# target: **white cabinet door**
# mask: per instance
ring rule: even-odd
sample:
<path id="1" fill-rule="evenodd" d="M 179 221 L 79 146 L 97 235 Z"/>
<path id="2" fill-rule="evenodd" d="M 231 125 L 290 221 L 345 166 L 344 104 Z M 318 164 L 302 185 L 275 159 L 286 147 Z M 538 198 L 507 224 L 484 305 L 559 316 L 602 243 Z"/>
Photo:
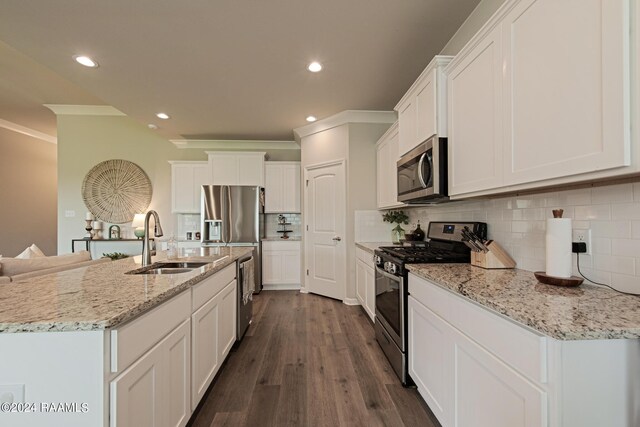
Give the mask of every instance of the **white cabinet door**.
<path id="1" fill-rule="evenodd" d="M 252 185 L 264 187 L 264 157 L 265 153 L 243 153 L 238 155 L 237 185 Z"/>
<path id="2" fill-rule="evenodd" d="M 264 250 L 262 259 L 263 271 L 263 284 L 279 284 L 282 280 L 283 275 L 282 272 L 282 253 L 279 251 Z"/>
<path id="3" fill-rule="evenodd" d="M 284 187 L 283 183 L 284 177 L 284 169 L 279 165 L 271 164 L 268 162 L 265 166 L 265 213 L 284 212 Z"/>
<path id="4" fill-rule="evenodd" d="M 451 336 L 452 328 L 438 316 L 411 296 L 408 297 L 408 344 L 409 348 L 408 359 L 408 370 L 411 377 L 417 385 L 418 391 L 443 426 L 454 425 L 452 421 L 453 403 L 453 347 Z"/>
<path id="5" fill-rule="evenodd" d="M 265 162 L 265 213 L 296 213 L 301 211 L 300 194 L 301 171 L 299 162 Z"/>
<path id="6" fill-rule="evenodd" d="M 436 112 L 437 108 L 436 76 L 437 70 L 433 69 L 427 75 L 421 85 L 417 88 L 415 101 L 416 107 L 416 143 L 423 141 L 438 133 Z"/>
<path id="7" fill-rule="evenodd" d="M 194 409 L 200 401 L 234 343 L 236 336 L 237 284 L 235 277 L 231 282 L 195 312 L 192 316 L 192 408 Z"/>
<path id="8" fill-rule="evenodd" d="M 376 147 L 377 171 L 377 207 L 380 209 L 386 209 L 403 205 L 403 203 L 397 201 L 397 168 L 399 136 L 398 133 L 398 125 L 397 121 L 381 138 L 378 142 Z"/>
<path id="9" fill-rule="evenodd" d="M 213 297 L 192 315 L 192 408 L 194 409 L 205 393 L 211 381 L 217 372 L 222 361 L 219 358 L 218 342 L 219 342 L 218 334 L 220 318 L 220 307 L 218 304 L 219 300 Z"/>
<path id="10" fill-rule="evenodd" d="M 185 426 L 191 415 L 191 352 L 191 331 L 189 319 L 187 320 L 165 339 L 164 349 L 164 361 L 163 370 L 166 372 L 164 388 L 166 392 L 164 404 L 166 412 L 167 427 L 180 427 Z"/>
<path id="11" fill-rule="evenodd" d="M 162 367 L 162 350 L 158 344 L 127 369 L 111 383 L 111 411 L 110 421 L 112 427 L 151 427 L 163 425 L 164 421 L 162 411 L 163 397 L 163 384 L 161 371 Z"/>
<path id="12" fill-rule="evenodd" d="M 412 97 L 407 99 L 405 103 L 399 106 L 398 112 L 399 134 L 399 155 L 402 156 L 415 147 L 416 135 L 416 109 L 415 98 Z"/>
<path id="13" fill-rule="evenodd" d="M 364 262 L 360 259 L 356 259 L 356 298 L 364 308 L 366 305 L 366 266 Z"/>
<path id="14" fill-rule="evenodd" d="M 505 152 L 505 185 L 525 183 L 630 165 L 629 85 L 628 78 L 629 51 L 628 47 L 629 25 L 628 0 L 522 0 L 507 14 L 502 23 L 505 70 L 504 90 L 506 139 Z"/>
<path id="15" fill-rule="evenodd" d="M 213 155 L 209 153 L 209 162 L 211 169 L 212 184 L 217 185 L 238 185 L 238 172 L 239 168 L 237 155 L 217 153 Z"/>
<path id="16" fill-rule="evenodd" d="M 283 165 L 283 196 L 282 208 L 284 212 L 291 213 L 296 213 L 301 212 L 301 194 L 300 190 L 301 180 L 301 171 L 300 164 Z"/>
<path id="17" fill-rule="evenodd" d="M 218 348 L 219 354 L 218 359 L 223 362 L 229 353 L 236 340 L 236 324 L 237 302 L 237 283 L 234 279 L 216 297 L 219 301 L 218 304 L 220 307 L 220 314 L 218 326 Z"/>
<path id="18" fill-rule="evenodd" d="M 547 400 L 546 393 L 528 381 L 496 357 L 479 346 L 462 334 L 455 333 L 455 353 L 451 359 L 454 363 L 455 395 L 455 425 L 461 427 L 547 427 Z"/>
<path id="19" fill-rule="evenodd" d="M 375 322 L 375 269 L 371 263 L 367 263 L 365 270 L 365 309 L 371 320 Z"/>
<path id="20" fill-rule="evenodd" d="M 210 183 L 210 170 L 208 162 L 189 162 L 171 161 L 172 177 L 172 213 L 200 213 L 201 186 Z"/>
<path id="21" fill-rule="evenodd" d="M 167 426 L 185 426 L 191 415 L 190 396 L 190 322 L 188 318 L 166 337 L 141 357 L 110 383 L 110 422 L 112 427 Z"/>
<path id="22" fill-rule="evenodd" d="M 268 241 L 263 243 L 263 256 L 262 260 L 263 268 L 263 284 L 272 285 L 299 285 L 301 282 L 301 254 L 299 241 Z"/>
<path id="23" fill-rule="evenodd" d="M 286 251 L 282 252 L 281 260 L 282 262 L 282 284 L 301 284 L 301 272 L 300 268 L 301 262 L 301 255 L 299 250 L 297 251 Z"/>
<path id="24" fill-rule="evenodd" d="M 499 187 L 503 182 L 503 145 L 501 71 L 502 73 L 500 28 L 498 27 L 462 56 L 448 73 L 448 100 L 449 138 L 448 142 L 449 180 L 449 194 L 453 196 L 470 192 Z"/>

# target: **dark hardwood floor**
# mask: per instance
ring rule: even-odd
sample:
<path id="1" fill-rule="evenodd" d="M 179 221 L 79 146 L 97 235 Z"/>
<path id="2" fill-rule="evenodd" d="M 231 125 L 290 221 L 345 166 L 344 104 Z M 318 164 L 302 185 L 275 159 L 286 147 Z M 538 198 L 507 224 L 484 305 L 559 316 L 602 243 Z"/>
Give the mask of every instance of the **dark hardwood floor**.
<path id="1" fill-rule="evenodd" d="M 348 306 L 334 300 L 310 294 L 302 294 L 296 291 L 264 291 L 254 298 L 254 319 L 243 341 L 230 355 L 190 422 L 193 427 L 229 426 L 439 426 L 416 390 L 403 388 L 375 340 L 373 326 L 360 306 Z"/>

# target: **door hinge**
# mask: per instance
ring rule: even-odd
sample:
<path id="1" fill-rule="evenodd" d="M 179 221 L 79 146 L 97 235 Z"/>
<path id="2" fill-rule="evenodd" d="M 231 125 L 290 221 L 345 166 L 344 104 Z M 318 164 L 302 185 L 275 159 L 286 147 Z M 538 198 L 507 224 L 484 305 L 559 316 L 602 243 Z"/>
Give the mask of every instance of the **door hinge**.
<path id="1" fill-rule="evenodd" d="M 306 226 L 306 231 L 310 230 L 309 229 L 309 227 L 307 224 Z"/>
<path id="2" fill-rule="evenodd" d="M 309 181 L 307 178 L 306 183 L 307 188 L 308 187 Z"/>
<path id="3" fill-rule="evenodd" d="M 309 276 L 309 269 L 306 270 L 306 275 Z"/>

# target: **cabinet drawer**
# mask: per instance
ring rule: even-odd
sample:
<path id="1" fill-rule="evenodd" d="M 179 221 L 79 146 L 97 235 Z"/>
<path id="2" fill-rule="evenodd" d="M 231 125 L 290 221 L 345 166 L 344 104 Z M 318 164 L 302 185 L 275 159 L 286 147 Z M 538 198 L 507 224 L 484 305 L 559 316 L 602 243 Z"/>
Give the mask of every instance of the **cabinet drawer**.
<path id="1" fill-rule="evenodd" d="M 209 300 L 217 294 L 228 284 L 236 278 L 236 263 L 234 262 L 219 272 L 192 287 L 192 312 L 194 312 Z"/>
<path id="2" fill-rule="evenodd" d="M 450 324 L 479 344 L 535 382 L 546 383 L 547 379 L 547 337 L 537 333 L 519 324 L 475 303 L 466 300 L 436 285 L 414 275 L 410 273 L 409 284 L 409 292 L 412 296 Z"/>
<path id="3" fill-rule="evenodd" d="M 300 251 L 300 241 L 286 241 L 262 241 L 262 247 L 263 251 Z"/>
<path id="4" fill-rule="evenodd" d="M 356 257 L 364 262 L 369 266 L 373 266 L 373 254 L 361 248 L 357 247 L 356 248 Z"/>
<path id="5" fill-rule="evenodd" d="M 191 293 L 188 289 L 177 296 L 135 319 L 118 328 L 111 331 L 111 372 L 119 372 L 126 368 L 186 319 L 190 317 L 191 311 Z"/>

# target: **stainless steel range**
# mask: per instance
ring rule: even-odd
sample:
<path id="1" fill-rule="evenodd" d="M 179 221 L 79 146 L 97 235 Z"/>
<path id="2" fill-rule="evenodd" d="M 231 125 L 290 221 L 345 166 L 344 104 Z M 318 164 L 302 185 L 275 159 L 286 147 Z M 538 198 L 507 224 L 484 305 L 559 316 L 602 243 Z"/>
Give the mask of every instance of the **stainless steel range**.
<path id="1" fill-rule="evenodd" d="M 465 226 L 482 238 L 486 238 L 487 224 L 478 222 L 430 222 L 427 237 L 429 242 L 408 247 L 404 246 L 381 247 L 373 253 L 376 267 L 375 283 L 376 295 L 376 317 L 375 328 L 377 340 L 404 386 L 414 385 L 408 374 L 407 311 L 408 292 L 407 288 L 408 272 L 405 265 L 413 263 L 470 263 L 470 249 L 465 243 L 461 232 Z"/>

